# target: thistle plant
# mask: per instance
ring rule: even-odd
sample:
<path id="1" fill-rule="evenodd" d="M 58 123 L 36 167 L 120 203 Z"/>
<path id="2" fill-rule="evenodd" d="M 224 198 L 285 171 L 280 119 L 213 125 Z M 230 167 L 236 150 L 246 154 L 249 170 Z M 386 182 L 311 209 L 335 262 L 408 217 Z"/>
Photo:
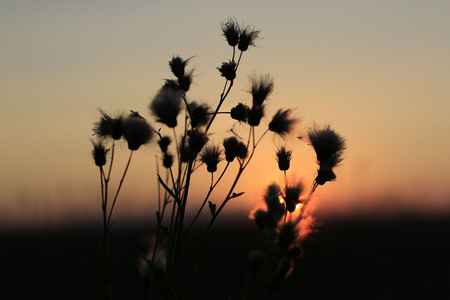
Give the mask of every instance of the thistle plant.
<path id="1" fill-rule="evenodd" d="M 270 253 L 265 254 L 260 251 L 255 250 L 250 256 L 252 268 L 250 276 L 251 280 L 246 288 L 244 299 L 248 298 L 254 293 L 258 294 L 265 290 L 277 291 L 281 288 L 284 281 L 293 271 L 296 259 L 302 254 L 302 242 L 314 227 L 314 221 L 311 212 L 310 201 L 318 186 L 337 179 L 333 170 L 342 160 L 342 155 L 345 148 L 345 139 L 328 126 L 321 129 L 316 126 L 308 130 L 308 141 L 315 151 L 319 168 L 310 190 L 306 192 L 301 182 L 288 182 L 287 175 L 292 157 L 292 151 L 283 147 L 279 148 L 276 154 L 279 170 L 284 172 L 284 187 L 275 183 L 270 185 L 264 198 L 266 209 L 261 209 L 254 210 L 251 216 L 257 226 L 262 230 L 266 229 L 272 232 L 272 236 L 275 236 L 275 243 Z M 279 118 L 281 114 L 279 110 L 274 119 Z"/>
<path id="2" fill-rule="evenodd" d="M 131 114 L 126 118 L 119 116 L 115 118 L 110 117 L 105 111 L 99 110 L 101 116 L 99 121 L 95 123 L 93 130 L 98 140 L 92 142 L 94 147 L 92 153 L 95 163 L 99 167 L 100 175 L 101 197 L 101 202 L 103 225 L 103 240 L 101 244 L 104 259 L 105 293 L 105 299 L 111 299 L 111 276 L 109 268 L 108 235 L 113 225 L 112 218 L 113 212 L 123 183 L 132 159 L 133 152 L 137 150 L 143 145 L 149 143 L 152 139 L 154 135 L 154 131 L 146 121 L 138 113 L 131 111 Z M 123 138 L 127 142 L 130 153 L 128 160 L 111 203 L 110 201 L 110 189 L 109 184 L 114 160 L 115 142 Z M 107 153 L 111 150 L 111 155 L 107 172 L 105 172 L 104 167 L 107 163 Z"/>
<path id="3" fill-rule="evenodd" d="M 283 139 L 292 134 L 298 121 L 293 115 L 293 109 L 279 109 L 269 121 L 261 122 L 267 115 L 266 106 L 274 89 L 274 79 L 268 74 L 250 76 L 248 94 L 250 106 L 238 101 L 229 111 L 222 111 L 224 101 L 234 101 L 230 96 L 244 54 L 253 46 L 259 37 L 260 31 L 251 26 L 241 27 L 233 18 L 222 23 L 222 33 L 231 49 L 231 55 L 216 68 L 224 83 L 216 102 L 211 104 L 187 100 L 193 79 L 193 70 L 188 68 L 189 63 L 195 56 L 184 59 L 180 56 L 173 56 L 168 63 L 174 78 L 166 79 L 149 104 L 148 114 L 154 119 L 154 128 L 137 112 L 132 111 L 128 117 L 120 116 L 113 118 L 100 109 L 100 120 L 94 124 L 93 130 L 98 140 L 93 142 L 93 155 L 95 163 L 100 169 L 101 198 L 104 236 L 102 245 L 105 270 L 105 299 L 111 299 L 111 284 L 108 263 L 108 236 L 112 227 L 112 214 L 131 161 L 133 152 L 142 146 L 156 139 L 160 150 L 156 154 L 157 199 L 148 199 L 157 203 L 156 218 L 157 224 L 155 232 L 147 241 L 147 251 L 141 256 L 140 267 L 149 299 L 183 299 L 187 295 L 196 263 L 201 254 L 209 232 L 230 201 L 243 195 L 246 191 L 236 190 L 237 185 L 255 155 L 262 139 L 269 134 L 277 135 Z M 260 285 L 275 290 L 292 271 L 294 260 L 300 253 L 301 222 L 306 218 L 308 201 L 318 186 L 336 178 L 333 170 L 342 160 L 342 152 L 345 147 L 345 140 L 328 127 L 321 129 L 314 128 L 309 133 L 309 141 L 316 151 L 319 169 L 309 194 L 305 194 L 301 183 L 288 183 L 286 173 L 291 166 L 292 151 L 283 146 L 279 148 L 276 157 L 280 171 L 284 171 L 285 185 L 272 184 L 268 189 L 265 197 L 266 209 L 256 210 L 253 215 L 256 224 L 262 229 L 266 228 L 275 232 L 277 239 L 273 252 L 268 255 L 256 251 L 251 254 L 253 278 L 245 290 L 244 297 L 249 297 Z M 116 142 L 122 139 L 127 142 L 130 153 L 129 158 L 111 202 L 109 182 L 112 172 Z M 219 115 L 224 115 L 232 123 L 240 122 L 243 133 L 239 135 L 233 132 L 219 144 L 210 140 L 212 128 Z M 190 194 L 194 178 L 204 167 L 211 178 L 205 198 L 199 203 L 193 203 Z M 206 205 L 209 209 L 209 218 L 200 234 L 194 235 L 190 232 L 204 210 Z M 225 195 L 215 197 L 214 204 L 210 197 L 224 177 L 231 179 Z M 184 247 L 189 242 L 194 248 L 192 256 L 186 257 Z M 187 210 L 197 211 L 196 215 L 189 220 Z M 180 273 L 180 260 L 189 267 Z"/>

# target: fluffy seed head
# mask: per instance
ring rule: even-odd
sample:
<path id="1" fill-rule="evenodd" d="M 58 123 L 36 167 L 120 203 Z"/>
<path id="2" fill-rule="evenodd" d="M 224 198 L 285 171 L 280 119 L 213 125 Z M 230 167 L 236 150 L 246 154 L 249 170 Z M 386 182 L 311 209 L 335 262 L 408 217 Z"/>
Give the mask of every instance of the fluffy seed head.
<path id="1" fill-rule="evenodd" d="M 242 103 L 239 103 L 239 104 L 231 109 L 230 114 L 232 118 L 240 122 L 246 122 L 248 118 L 248 113 L 250 109 L 248 106 Z"/>
<path id="2" fill-rule="evenodd" d="M 119 140 L 122 136 L 124 129 L 124 124 L 122 115 L 117 118 L 111 118 L 106 112 L 99 108 L 100 116 L 100 120 L 94 123 L 93 131 L 96 136 L 101 139 L 113 138 L 115 140 Z"/>
<path id="3" fill-rule="evenodd" d="M 154 135 L 154 130 L 150 126 L 143 118 L 135 117 L 130 116 L 125 121 L 125 126 L 124 137 L 128 143 L 128 148 L 131 150 L 136 150 L 142 145 L 146 144 L 150 142 Z"/>
<path id="4" fill-rule="evenodd" d="M 248 46 L 254 46 L 255 44 L 254 45 L 255 40 L 259 37 L 260 30 L 256 30 L 251 26 L 246 26 L 240 33 L 238 47 L 239 50 L 244 52 L 245 51 L 250 47 Z"/>
<path id="5" fill-rule="evenodd" d="M 182 91 L 178 90 L 170 89 L 161 89 L 156 95 L 152 101 L 149 107 L 151 112 L 157 119 L 157 121 L 162 123 L 166 125 L 170 128 L 173 128 L 177 126 L 177 118 L 179 113 L 181 109 L 182 95 Z"/>
<path id="6" fill-rule="evenodd" d="M 178 78 L 178 85 L 182 91 L 183 90 L 184 92 L 188 92 L 190 88 L 190 86 L 192 82 L 193 74 L 193 70 L 190 71 L 186 73 L 182 76 Z"/>
<path id="7" fill-rule="evenodd" d="M 171 167 L 173 163 L 173 155 L 169 153 L 165 152 L 164 152 L 162 160 L 163 162 L 163 166 L 168 169 L 171 168 Z"/>
<path id="8" fill-rule="evenodd" d="M 108 151 L 100 140 L 96 142 L 95 143 L 92 139 L 91 141 L 93 145 L 92 155 L 94 159 L 95 164 L 99 167 L 100 167 L 106 164 L 106 155 Z"/>
<path id="9" fill-rule="evenodd" d="M 235 157 L 237 157 L 241 159 L 245 159 L 247 155 L 247 151 L 248 152 L 246 147 L 242 142 L 238 141 L 236 137 L 228 137 L 230 138 L 226 138 L 223 140 L 223 144 L 225 151 L 225 158 L 228 162 L 232 162 L 233 161 Z"/>
<path id="10" fill-rule="evenodd" d="M 179 56 L 173 56 L 169 63 L 170 68 L 173 74 L 178 78 L 182 77 L 185 73 L 185 68 L 188 63 L 193 57 L 187 58 L 189 59 L 184 60 Z"/>
<path id="11" fill-rule="evenodd" d="M 300 198 L 300 196 L 303 190 L 303 186 L 299 183 L 291 185 L 287 185 L 285 188 L 284 196 L 283 198 L 285 202 L 287 211 L 291 212 L 295 211 L 297 204 L 301 203 Z"/>
<path id="12" fill-rule="evenodd" d="M 217 68 L 221 74 L 221 76 L 226 78 L 228 80 L 233 81 L 236 77 L 236 64 L 235 62 L 230 60 L 229 62 L 223 62 L 221 67 Z"/>
<path id="13" fill-rule="evenodd" d="M 288 134 L 292 131 L 294 126 L 297 121 L 295 118 L 291 118 L 290 116 L 292 112 L 293 111 L 289 109 L 283 110 L 281 109 L 277 111 L 272 120 L 269 124 L 269 130 L 280 135 L 280 136 L 284 136 Z"/>
<path id="14" fill-rule="evenodd" d="M 194 128 L 198 126 L 202 126 L 207 124 L 210 118 L 210 109 L 208 105 L 206 104 L 198 104 L 195 102 L 191 102 L 189 105 L 189 109 L 191 117 L 191 126 Z"/>
<path id="15" fill-rule="evenodd" d="M 181 89 L 176 80 L 170 79 L 165 79 L 165 83 L 164 84 L 161 88 L 160 91 L 169 89 L 170 90 L 179 90 Z"/>
<path id="16" fill-rule="evenodd" d="M 260 76 L 253 75 L 249 77 L 251 87 L 249 91 L 253 98 L 253 106 L 261 106 L 268 97 L 273 92 L 274 88 L 274 83 L 272 77 L 268 74 L 264 75 L 258 75 Z"/>
<path id="17" fill-rule="evenodd" d="M 253 106 L 248 112 L 248 124 L 252 126 L 257 126 L 259 125 L 261 120 L 264 115 L 264 105 L 261 105 L 257 106 Z"/>
<path id="18" fill-rule="evenodd" d="M 336 176 L 334 172 L 332 167 L 328 163 L 324 162 L 325 163 L 320 163 L 319 168 L 315 181 L 318 185 L 322 185 L 329 181 L 332 181 L 336 179 Z"/>
<path id="19" fill-rule="evenodd" d="M 279 168 L 281 171 L 285 171 L 289 169 L 290 165 L 290 161 L 292 157 L 292 152 L 291 150 L 287 150 L 284 146 L 279 149 L 278 150 L 276 154 L 277 158 L 276 159 L 278 163 Z"/>
<path id="20" fill-rule="evenodd" d="M 171 142 L 171 138 L 168 136 L 164 136 L 159 139 L 161 140 L 158 140 L 158 143 L 162 152 L 164 153 L 167 152 L 169 146 Z"/>
<path id="21" fill-rule="evenodd" d="M 267 192 L 264 198 L 267 208 L 268 212 L 277 224 L 284 214 L 285 211 L 283 203 L 280 202 L 280 190 L 281 192 L 279 185 L 278 185 L 274 183 L 270 185 L 269 184 Z"/>
<path id="22" fill-rule="evenodd" d="M 239 41 L 240 29 L 238 24 L 235 19 L 230 18 L 225 22 L 221 23 L 221 27 L 223 34 L 223 35 L 226 39 L 229 45 L 233 47 L 237 45 Z"/>
<path id="23" fill-rule="evenodd" d="M 321 162 L 328 163 L 332 167 L 337 166 L 342 160 L 341 156 L 345 147 L 346 149 L 345 139 L 342 137 L 328 126 L 324 127 L 326 128 L 320 129 L 315 127 L 309 130 L 308 135 L 309 140 L 316 153 L 318 162 L 323 163 Z"/>
<path id="24" fill-rule="evenodd" d="M 274 219 L 271 213 L 262 209 L 260 209 L 253 212 L 252 217 L 255 223 L 258 227 L 261 231 L 262 230 L 267 227 L 267 228 L 272 229 L 276 228 L 277 224 L 278 224 L 278 220 Z"/>
<path id="25" fill-rule="evenodd" d="M 189 152 L 192 158 L 194 158 L 202 149 L 209 139 L 204 132 L 198 129 L 196 129 L 188 131 L 188 135 L 189 139 L 188 141 L 189 147 Z"/>
<path id="26" fill-rule="evenodd" d="M 221 156 L 222 150 L 216 145 L 207 145 L 203 150 L 200 155 L 200 160 L 207 165 L 207 170 L 212 173 L 216 171 L 217 171 L 217 167 L 218 163 L 222 160 Z"/>
<path id="27" fill-rule="evenodd" d="M 190 156 L 190 152 L 188 143 L 184 140 L 182 138 L 182 142 L 180 144 L 180 158 L 181 162 L 186 163 L 190 162 L 189 161 Z"/>

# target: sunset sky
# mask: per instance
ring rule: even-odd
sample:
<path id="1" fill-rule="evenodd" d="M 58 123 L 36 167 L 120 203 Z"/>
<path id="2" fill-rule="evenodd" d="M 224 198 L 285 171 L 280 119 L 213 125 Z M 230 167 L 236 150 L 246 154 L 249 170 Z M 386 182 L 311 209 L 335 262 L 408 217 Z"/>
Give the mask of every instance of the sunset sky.
<path id="1" fill-rule="evenodd" d="M 198 1 L 0 1 L 0 129 L 2 133 L 0 163 L 0 225 L 6 228 L 29 223 L 40 224 L 71 220 L 80 223 L 87 217 L 100 218 L 100 194 L 98 170 L 91 157 L 92 124 L 99 118 L 97 107 L 109 113 L 138 111 L 156 128 L 162 127 L 149 115 L 148 104 L 166 78 L 172 78 L 167 62 L 174 54 L 186 58 L 196 55 L 189 64 L 195 71 L 194 83 L 187 98 L 216 104 L 224 82 L 216 68 L 231 57 L 231 49 L 221 35 L 220 22 L 232 16 L 245 25 L 252 25 L 261 30 L 261 38 L 243 57 L 233 89 L 223 110 L 229 109 L 240 101 L 252 102 L 248 92 L 248 74 L 269 72 L 275 81 L 275 90 L 269 101 L 265 125 L 279 108 L 293 108 L 301 121 L 295 135 L 285 141 L 268 134 L 258 149 L 254 160 L 235 191 L 246 193 L 230 204 L 229 211 L 236 209 L 249 211 L 259 202 L 267 184 L 284 180 L 275 160 L 276 147 L 286 145 L 293 149 L 292 167 L 287 177 L 302 180 L 308 188 L 316 172 L 314 150 L 307 144 L 294 137 L 303 134 L 314 124 L 329 125 L 348 140 L 343 163 L 336 171 L 337 180 L 319 188 L 316 195 L 322 206 L 337 210 L 351 206 L 382 211 L 405 209 L 440 211 L 450 209 L 450 137 L 450 17 L 450 1 Z M 153 219 L 157 145 L 152 144 L 138 151 L 134 158 L 118 204 L 118 215 L 137 216 L 144 212 Z M 212 129 L 211 141 L 219 143 L 231 127 L 243 133 L 248 128 L 220 115 Z M 210 176 L 201 171 L 194 179 L 192 203 L 197 203 L 209 187 L 202 183 Z M 125 165 L 129 149 L 121 143 L 115 171 L 116 178 Z M 226 187 L 225 183 L 212 200 L 219 202 Z"/>

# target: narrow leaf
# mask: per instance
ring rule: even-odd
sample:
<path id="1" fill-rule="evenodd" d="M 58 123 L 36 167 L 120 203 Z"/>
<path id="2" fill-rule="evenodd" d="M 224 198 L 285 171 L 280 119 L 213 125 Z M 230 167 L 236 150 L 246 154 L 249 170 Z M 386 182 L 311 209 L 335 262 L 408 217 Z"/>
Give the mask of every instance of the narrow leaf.
<path id="1" fill-rule="evenodd" d="M 208 201 L 209 203 L 209 208 L 211 212 L 212 216 L 215 216 L 216 210 L 216 204 L 214 204 L 210 201 Z"/>
<path id="2" fill-rule="evenodd" d="M 174 199 L 178 204 L 180 204 L 180 200 L 178 198 L 173 192 L 163 181 L 159 175 L 160 174 L 157 174 L 158 178 L 159 181 L 164 188 Z"/>
<path id="3" fill-rule="evenodd" d="M 229 198 L 229 199 L 238 197 L 244 194 L 244 192 L 239 192 L 241 193 L 233 193 Z"/>

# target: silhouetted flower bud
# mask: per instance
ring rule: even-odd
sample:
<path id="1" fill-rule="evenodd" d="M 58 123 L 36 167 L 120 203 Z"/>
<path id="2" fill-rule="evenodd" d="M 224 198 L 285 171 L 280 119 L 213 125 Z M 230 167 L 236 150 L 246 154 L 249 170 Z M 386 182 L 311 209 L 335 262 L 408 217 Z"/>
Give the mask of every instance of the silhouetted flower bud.
<path id="1" fill-rule="evenodd" d="M 237 157 L 243 160 L 244 159 L 246 158 L 248 154 L 248 150 L 244 143 L 240 142 L 239 143 L 237 147 L 237 151 L 236 156 Z"/>
<path id="2" fill-rule="evenodd" d="M 184 92 L 188 92 L 190 88 L 190 86 L 192 82 L 192 77 L 193 71 L 191 70 L 190 72 L 178 78 L 178 84 L 182 91 L 183 90 Z"/>
<path id="3" fill-rule="evenodd" d="M 131 150 L 136 150 L 142 145 L 150 142 L 154 135 L 154 131 L 150 126 L 144 119 L 135 117 L 130 117 L 125 120 L 125 126 L 124 137 L 128 143 L 128 148 Z"/>
<path id="4" fill-rule="evenodd" d="M 240 122 L 246 122 L 248 117 L 248 111 L 250 110 L 248 106 L 244 104 L 240 103 L 238 105 L 231 109 L 230 114 L 232 118 Z"/>
<path id="5" fill-rule="evenodd" d="M 308 133 L 308 137 L 310 142 L 316 153 L 318 162 L 326 162 L 330 164 L 330 167 L 334 167 L 342 161 L 340 157 L 342 153 L 345 148 L 345 139 L 343 138 L 328 126 L 323 129 L 312 128 Z"/>
<path id="6" fill-rule="evenodd" d="M 253 106 L 261 106 L 268 97 L 273 91 L 274 89 L 274 85 L 273 80 L 269 74 L 265 75 L 258 75 L 260 76 L 253 75 L 249 77 L 250 81 L 251 87 L 249 92 L 251 93 L 253 100 Z"/>
<path id="7" fill-rule="evenodd" d="M 209 145 L 205 147 L 200 155 L 200 160 L 207 165 L 207 170 L 212 173 L 216 171 L 217 171 L 217 167 L 218 163 L 222 160 L 220 156 L 222 152 L 220 148 L 217 146 L 209 146 Z"/>
<path id="8" fill-rule="evenodd" d="M 332 181 L 336 179 L 336 175 L 333 171 L 334 167 L 338 166 L 342 159 L 343 150 L 346 148 L 345 139 L 338 134 L 328 126 L 323 129 L 312 128 L 308 133 L 309 140 L 316 153 L 318 164 L 319 162 L 319 170 L 315 182 L 319 185 L 323 185 L 328 181 Z"/>
<path id="9" fill-rule="evenodd" d="M 117 117 L 119 118 L 112 119 L 111 124 L 111 137 L 115 140 L 119 140 L 122 136 L 124 132 L 125 128 L 125 125 L 124 120 L 122 116 Z"/>
<path id="10" fill-rule="evenodd" d="M 230 61 L 228 62 L 223 62 L 221 67 L 219 68 L 217 68 L 221 74 L 221 76 L 226 78 L 227 80 L 232 81 L 236 78 L 236 64 L 234 61 Z"/>
<path id="11" fill-rule="evenodd" d="M 189 162 L 190 152 L 188 144 L 186 142 L 182 142 L 180 146 L 180 158 L 181 162 L 185 163 Z"/>
<path id="12" fill-rule="evenodd" d="M 191 119 L 191 126 L 194 128 L 198 126 L 202 126 L 207 124 L 210 118 L 210 109 L 208 105 L 206 104 L 197 104 L 196 102 L 192 102 L 189 104 L 189 108 Z"/>
<path id="13" fill-rule="evenodd" d="M 161 140 L 158 140 L 158 145 L 159 143 L 160 148 L 163 153 L 167 152 L 169 146 L 171 142 L 171 140 L 169 136 L 164 136 L 159 139 Z"/>
<path id="14" fill-rule="evenodd" d="M 259 209 L 254 212 L 252 216 L 255 223 L 258 227 L 261 231 L 262 230 L 266 227 L 271 229 L 275 228 L 277 223 L 275 222 L 274 221 L 269 212 L 266 211 L 262 209 Z"/>
<path id="15" fill-rule="evenodd" d="M 178 78 L 182 77 L 185 73 L 185 68 L 188 63 L 193 57 L 187 58 L 189 59 L 184 60 L 179 56 L 173 56 L 169 63 L 170 68 L 173 74 Z"/>
<path id="16" fill-rule="evenodd" d="M 106 164 L 106 155 L 108 151 L 105 147 L 101 141 L 95 142 L 91 140 L 92 143 L 94 148 L 92 151 L 92 155 L 94 159 L 95 163 L 98 167 L 100 167 Z"/>
<path id="17" fill-rule="evenodd" d="M 250 46 L 254 46 L 254 41 L 257 39 L 260 32 L 259 30 L 254 30 L 254 27 L 246 26 L 241 32 L 239 38 L 238 49 L 241 51 L 246 51 L 249 47 Z"/>
<path id="18" fill-rule="evenodd" d="M 259 125 L 261 120 L 264 115 L 264 106 L 262 105 L 260 106 L 253 106 L 251 110 L 248 111 L 248 124 L 252 126 L 257 126 Z"/>
<path id="19" fill-rule="evenodd" d="M 154 98 L 149 107 L 151 112 L 157 119 L 157 121 L 162 123 L 166 125 L 170 128 L 173 128 L 177 126 L 177 117 L 181 110 L 182 92 L 178 90 L 168 89 L 161 89 Z"/>
<path id="20" fill-rule="evenodd" d="M 315 179 L 315 180 L 318 185 L 322 185 L 329 181 L 332 181 L 336 179 L 336 176 L 331 166 L 327 163 L 320 163 L 318 173 Z"/>
<path id="21" fill-rule="evenodd" d="M 181 89 L 177 82 L 178 81 L 176 81 L 172 79 L 165 79 L 165 83 L 164 84 L 161 88 L 160 91 L 165 90 L 179 90 Z"/>
<path id="22" fill-rule="evenodd" d="M 163 166 L 168 169 L 169 167 L 170 169 L 173 163 L 173 155 L 170 154 L 166 152 L 164 152 L 163 157 Z"/>
<path id="23" fill-rule="evenodd" d="M 290 109 L 282 110 L 280 108 L 274 116 L 272 120 L 269 124 L 269 130 L 282 136 L 289 134 L 292 130 L 294 125 L 297 121 L 297 120 L 293 118 L 289 118 L 292 111 Z"/>
<path id="24" fill-rule="evenodd" d="M 297 205 L 301 202 L 299 198 L 303 190 L 303 186 L 299 183 L 298 183 L 294 185 L 287 185 L 285 188 L 284 199 L 286 206 L 286 210 L 290 212 L 296 211 L 295 210 Z"/>
<path id="25" fill-rule="evenodd" d="M 229 45 L 233 47 L 237 45 L 239 41 L 239 37 L 240 31 L 238 23 L 234 20 L 230 18 L 226 22 L 221 24 L 223 34 L 225 37 Z"/>
<path id="26" fill-rule="evenodd" d="M 267 191 L 265 195 L 264 194 L 264 199 L 266 203 L 267 207 L 269 211 L 278 211 L 281 205 L 282 213 L 284 213 L 284 205 L 281 203 L 279 198 L 281 190 L 279 185 L 275 183 L 271 183 L 267 188 Z"/>
<path id="27" fill-rule="evenodd" d="M 122 137 L 124 130 L 124 124 L 122 115 L 117 118 L 112 118 L 107 114 L 103 110 L 99 109 L 101 116 L 99 121 L 94 123 L 94 127 L 93 129 L 94 133 L 97 137 L 102 139 L 109 138 L 113 138 L 114 140 L 118 140 Z"/>
<path id="28" fill-rule="evenodd" d="M 202 149 L 203 147 L 207 142 L 209 140 L 205 133 L 197 129 L 192 130 L 188 131 L 189 140 L 188 140 L 190 155 L 191 153 L 191 157 L 195 157 Z"/>
<path id="29" fill-rule="evenodd" d="M 290 161 L 292 156 L 292 151 L 288 150 L 287 150 L 284 146 L 279 149 L 278 150 L 276 154 L 277 158 L 276 159 L 278 163 L 279 168 L 281 171 L 285 171 L 289 169 L 290 165 Z"/>
<path id="30" fill-rule="evenodd" d="M 232 162 L 236 156 L 244 160 L 247 155 L 247 149 L 245 145 L 242 142 L 238 141 L 236 137 L 230 137 L 224 139 L 223 144 L 225 151 L 225 158 L 228 162 Z"/>

